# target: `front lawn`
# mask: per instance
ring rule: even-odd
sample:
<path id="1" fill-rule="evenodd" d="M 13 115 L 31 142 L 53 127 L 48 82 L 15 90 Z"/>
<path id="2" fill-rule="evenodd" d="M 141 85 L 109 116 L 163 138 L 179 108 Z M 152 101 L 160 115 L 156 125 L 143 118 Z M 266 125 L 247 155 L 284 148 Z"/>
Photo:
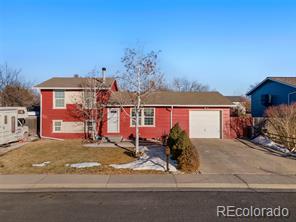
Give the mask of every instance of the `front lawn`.
<path id="1" fill-rule="evenodd" d="M 116 169 L 109 166 L 109 164 L 118 164 L 131 162 L 135 160 L 129 149 L 121 148 L 88 148 L 81 145 L 81 140 L 67 140 L 63 141 L 41 140 L 26 145 L 16 150 L 10 152 L 0 157 L 0 174 L 29 174 L 33 173 L 72 174 L 127 174 L 134 173 L 135 171 L 127 169 Z M 78 169 L 76 168 L 66 167 L 65 164 L 80 163 L 83 162 L 98 162 L 103 165 L 97 167 Z M 47 161 L 51 163 L 44 167 L 33 167 L 31 164 L 42 163 Z M 144 170 L 135 172 L 138 173 L 158 173 L 160 172 Z"/>

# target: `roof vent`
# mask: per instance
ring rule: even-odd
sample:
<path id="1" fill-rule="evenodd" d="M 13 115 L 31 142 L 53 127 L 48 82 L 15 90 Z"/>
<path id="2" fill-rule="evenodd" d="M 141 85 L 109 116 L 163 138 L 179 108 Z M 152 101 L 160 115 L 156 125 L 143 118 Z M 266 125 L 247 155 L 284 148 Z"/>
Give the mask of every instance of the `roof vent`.
<path id="1" fill-rule="evenodd" d="M 77 78 L 79 77 L 79 74 L 74 74 L 74 77 Z"/>

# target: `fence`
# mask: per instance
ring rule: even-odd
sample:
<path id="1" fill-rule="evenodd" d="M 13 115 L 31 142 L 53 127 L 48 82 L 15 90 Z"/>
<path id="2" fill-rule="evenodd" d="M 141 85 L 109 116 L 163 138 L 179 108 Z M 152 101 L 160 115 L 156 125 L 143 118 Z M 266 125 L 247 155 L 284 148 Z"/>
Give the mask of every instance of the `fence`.
<path id="1" fill-rule="evenodd" d="M 231 138 L 235 138 L 250 137 L 251 132 L 253 124 L 253 118 L 251 117 L 231 117 L 230 120 L 230 132 Z"/>
<path id="2" fill-rule="evenodd" d="M 24 125 L 28 126 L 29 130 L 29 135 L 32 136 L 38 136 L 39 134 L 40 128 L 39 130 L 40 123 L 39 125 L 40 120 L 39 122 L 39 117 L 35 116 L 28 116 L 30 117 L 26 118 L 26 124 Z"/>
<path id="3" fill-rule="evenodd" d="M 290 150 L 292 151 L 296 150 L 296 138 L 294 134 L 293 137 L 288 137 L 272 133 L 265 131 L 263 131 L 264 135 L 266 136 L 276 143 L 281 144 L 285 146 Z"/>

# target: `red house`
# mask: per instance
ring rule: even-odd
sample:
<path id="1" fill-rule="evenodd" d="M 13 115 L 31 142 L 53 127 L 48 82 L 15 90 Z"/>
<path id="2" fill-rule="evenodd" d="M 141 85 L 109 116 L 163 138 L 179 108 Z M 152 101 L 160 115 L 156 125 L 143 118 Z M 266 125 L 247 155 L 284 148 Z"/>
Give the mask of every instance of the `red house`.
<path id="1" fill-rule="evenodd" d="M 140 136 L 143 138 L 153 138 L 158 139 L 169 133 L 171 127 L 178 122 L 182 128 L 188 132 L 190 138 L 230 138 L 230 110 L 232 103 L 225 97 L 217 92 L 183 92 L 159 91 L 151 94 L 143 100 L 143 106 L 139 120 L 140 130 Z M 36 86 L 40 90 L 41 100 L 41 122 L 40 130 L 41 137 L 60 138 L 84 138 L 84 123 L 71 115 L 71 111 L 73 108 L 73 101 L 82 91 L 81 83 L 84 78 L 78 77 L 66 78 L 52 78 Z M 104 110 L 104 119 L 102 129 L 102 136 L 121 136 L 125 139 L 135 135 L 135 123 L 131 117 L 134 116 L 133 107 L 133 103 L 129 93 L 118 91 L 116 79 L 108 78 L 104 80 L 99 78 L 96 80 L 105 82 L 100 90 L 107 90 L 111 92 L 108 104 Z M 118 98 L 125 98 L 124 103 L 117 103 Z"/>

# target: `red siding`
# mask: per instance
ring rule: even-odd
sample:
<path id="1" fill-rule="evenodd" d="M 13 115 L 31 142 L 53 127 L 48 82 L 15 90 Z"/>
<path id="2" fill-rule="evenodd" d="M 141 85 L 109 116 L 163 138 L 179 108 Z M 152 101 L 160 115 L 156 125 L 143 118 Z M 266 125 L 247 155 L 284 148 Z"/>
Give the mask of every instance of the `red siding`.
<path id="1" fill-rule="evenodd" d="M 111 91 L 118 91 L 118 88 L 117 83 L 115 80 L 111 87 Z"/>
<path id="2" fill-rule="evenodd" d="M 253 125 L 253 121 L 252 117 L 231 117 L 230 120 L 230 127 L 231 137 L 234 138 L 240 138 L 249 136 L 247 131 L 248 127 L 254 126 Z"/>
<path id="3" fill-rule="evenodd" d="M 161 136 L 169 134 L 170 128 L 170 108 L 162 107 L 156 107 L 155 110 L 155 127 L 140 127 L 140 136 L 144 138 L 161 138 Z M 130 108 L 124 108 L 125 110 L 121 110 L 120 121 L 120 133 L 107 133 L 107 120 L 104 121 L 105 123 L 103 127 L 103 134 L 108 136 L 109 135 L 120 135 L 126 138 L 130 137 L 131 135 L 135 135 L 135 128 L 130 126 L 130 117 L 126 114 L 130 112 Z M 206 110 L 203 108 L 187 108 L 189 107 L 183 108 L 178 107 L 173 109 L 173 125 L 178 122 L 181 128 L 185 130 L 188 134 L 189 130 L 189 110 Z M 222 108 L 216 107 L 218 108 L 206 108 L 209 110 L 221 110 L 223 114 L 222 126 L 223 130 L 223 138 L 231 138 L 230 131 L 230 108 Z"/>
<path id="4" fill-rule="evenodd" d="M 67 109 L 53 109 L 53 91 L 51 90 L 43 90 L 41 91 L 42 97 L 42 114 L 41 119 L 42 123 L 42 132 L 41 132 L 43 137 L 66 138 L 83 138 L 84 134 L 82 133 L 54 133 L 52 127 L 52 121 L 55 120 L 62 120 L 66 122 L 69 121 L 79 121 L 72 115 L 71 114 L 71 109 L 72 111 L 71 105 L 67 105 Z"/>
<path id="5" fill-rule="evenodd" d="M 52 120 L 74 121 L 80 121 L 71 114 L 72 106 L 67 104 L 67 109 L 53 109 L 53 90 L 42 90 L 42 105 L 42 136 L 46 137 L 63 138 L 83 138 L 85 134 L 81 133 L 53 133 L 52 126 Z M 222 125 L 223 131 L 223 138 L 234 138 L 235 136 L 230 134 L 230 108 L 220 108 L 222 107 L 210 108 L 176 107 L 173 110 L 173 125 L 178 122 L 180 124 L 181 128 L 188 132 L 189 130 L 189 110 L 218 110 L 222 111 L 223 115 Z M 164 107 L 156 107 L 155 110 L 155 127 L 140 127 L 140 136 L 144 138 L 160 138 L 164 135 L 168 135 L 170 128 L 170 115 L 171 109 Z M 130 113 L 130 108 L 125 108 L 121 110 L 120 119 L 120 133 L 114 135 L 122 135 L 125 139 L 135 134 L 135 128 L 130 126 L 130 118 L 128 114 Z M 105 120 L 102 129 L 102 134 L 106 136 L 115 134 L 107 133 L 107 116 L 105 113 Z M 116 85 L 115 87 L 111 90 L 116 90 Z"/>
<path id="6" fill-rule="evenodd" d="M 66 109 L 53 109 L 53 90 L 41 90 L 42 99 L 41 110 L 42 108 L 41 125 L 42 123 L 41 130 L 41 136 L 46 137 L 60 138 L 64 139 L 69 138 L 83 138 L 85 134 L 81 133 L 54 133 L 52 127 L 52 121 L 55 120 L 62 120 L 65 122 L 69 121 L 67 122 L 79 121 L 75 115 L 73 115 L 73 111 L 74 107 L 75 106 L 67 104 Z M 115 80 L 111 87 L 111 91 L 118 91 L 118 89 L 116 81 Z"/>

